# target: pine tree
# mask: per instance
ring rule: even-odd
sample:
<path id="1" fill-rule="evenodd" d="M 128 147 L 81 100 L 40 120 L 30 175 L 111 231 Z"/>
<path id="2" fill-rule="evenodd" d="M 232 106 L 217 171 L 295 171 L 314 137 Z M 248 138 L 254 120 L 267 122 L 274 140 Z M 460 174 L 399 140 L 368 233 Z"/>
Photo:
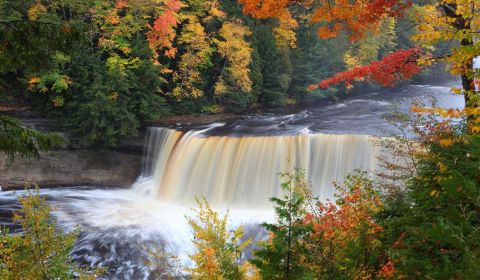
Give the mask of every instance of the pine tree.
<path id="1" fill-rule="evenodd" d="M 48 150 L 66 143 L 66 141 L 60 134 L 54 133 L 44 133 L 31 129 L 27 128 L 18 120 L 12 117 L 0 115 L 0 154 L 5 154 L 11 159 L 16 156 L 20 156 L 34 158 L 39 158 L 41 150 Z"/>
<path id="2" fill-rule="evenodd" d="M 311 226 L 304 224 L 303 219 L 305 214 L 304 207 L 305 198 L 302 190 L 295 188 L 304 180 L 304 173 L 301 171 L 297 171 L 293 174 L 283 174 L 285 181 L 281 187 L 285 191 L 285 195 L 281 198 L 270 198 L 274 204 L 274 208 L 277 215 L 277 221 L 274 223 L 265 223 L 261 225 L 270 233 L 269 239 L 261 243 L 259 249 L 254 253 L 255 257 L 251 262 L 257 266 L 263 279 L 309 279 L 309 271 L 302 264 L 302 255 L 305 255 L 305 248 L 303 244 L 302 239 L 311 232 Z"/>
<path id="3" fill-rule="evenodd" d="M 259 100 L 265 107 L 276 107 L 285 105 L 286 101 L 286 95 L 279 79 L 281 71 L 280 68 L 281 66 L 278 57 L 278 52 L 276 46 L 275 39 L 270 28 L 265 25 L 260 25 L 256 27 L 256 33 L 258 45 L 258 51 L 262 62 L 261 66 L 263 79 L 263 85 Z"/>
<path id="4" fill-rule="evenodd" d="M 400 275 L 414 275 L 419 279 L 480 279 L 479 265 L 480 261 L 480 252 L 477 247 L 480 242 L 480 203 L 480 180 L 478 171 L 480 167 L 480 137 L 476 135 L 467 135 L 456 139 L 442 134 L 441 141 L 427 141 L 426 145 L 429 152 L 420 156 L 417 167 L 418 173 L 407 185 L 406 197 L 399 203 L 395 204 L 402 212 L 396 211 L 396 216 L 390 217 L 385 221 L 387 230 L 392 234 L 392 249 L 391 256 Z"/>

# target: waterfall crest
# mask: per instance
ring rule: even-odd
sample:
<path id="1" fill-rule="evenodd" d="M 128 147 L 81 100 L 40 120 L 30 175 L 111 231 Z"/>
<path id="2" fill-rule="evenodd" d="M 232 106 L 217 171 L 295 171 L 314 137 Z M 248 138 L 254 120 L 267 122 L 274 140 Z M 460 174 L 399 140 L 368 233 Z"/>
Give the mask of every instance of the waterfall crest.
<path id="1" fill-rule="evenodd" d="M 265 208 L 270 207 L 269 198 L 281 195 L 279 172 L 293 171 L 296 167 L 304 169 L 313 189 L 313 193 L 323 199 L 330 198 L 335 194 L 331 182 L 342 181 L 345 175 L 356 169 L 373 170 L 377 164 L 378 147 L 372 143 L 373 137 L 364 135 L 344 135 L 304 134 L 277 136 L 246 136 L 242 137 L 220 136 L 204 136 L 201 131 L 192 131 L 185 133 L 165 128 L 150 128 L 146 140 L 146 154 L 143 175 L 134 187 L 138 191 L 147 193 L 163 201 L 187 205 L 192 205 L 196 196 L 203 195 L 213 205 L 234 207 Z"/>

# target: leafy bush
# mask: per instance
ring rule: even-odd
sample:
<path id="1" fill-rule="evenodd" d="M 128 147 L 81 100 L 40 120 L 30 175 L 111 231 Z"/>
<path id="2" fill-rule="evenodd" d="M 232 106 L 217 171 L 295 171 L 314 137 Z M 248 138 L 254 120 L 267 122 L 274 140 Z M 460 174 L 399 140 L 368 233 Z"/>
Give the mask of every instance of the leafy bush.
<path id="1" fill-rule="evenodd" d="M 77 235 L 77 231 L 66 233 L 57 228 L 55 219 L 51 218 L 51 208 L 43 197 L 40 196 L 37 189 L 33 192 L 29 191 L 26 195 L 18 198 L 22 208 L 14 214 L 13 221 L 20 224 L 22 228 L 22 234 L 9 234 L 7 230 L 3 230 L 0 235 L 0 278 L 5 280 L 28 279 L 75 279 L 79 277 L 81 279 L 95 279 L 100 270 L 89 272 L 80 268 L 73 261 L 70 255 L 70 252 L 74 245 Z"/>
<path id="2" fill-rule="evenodd" d="M 243 250 L 250 244 L 251 240 L 242 241 L 243 231 L 241 227 L 232 232 L 227 229 L 227 222 L 228 216 L 220 216 L 216 211 L 212 210 L 204 198 L 197 200 L 199 209 L 195 209 L 197 218 L 187 218 L 189 224 L 193 230 L 194 236 L 193 242 L 197 251 L 190 257 L 195 264 L 195 267 L 187 270 L 191 273 L 192 279 L 253 279 L 250 265 L 246 261 L 242 266 L 240 263 Z"/>
<path id="3" fill-rule="evenodd" d="M 218 113 L 220 112 L 220 108 L 217 104 L 213 104 L 211 105 L 206 105 L 202 106 L 201 111 L 203 113 Z"/>

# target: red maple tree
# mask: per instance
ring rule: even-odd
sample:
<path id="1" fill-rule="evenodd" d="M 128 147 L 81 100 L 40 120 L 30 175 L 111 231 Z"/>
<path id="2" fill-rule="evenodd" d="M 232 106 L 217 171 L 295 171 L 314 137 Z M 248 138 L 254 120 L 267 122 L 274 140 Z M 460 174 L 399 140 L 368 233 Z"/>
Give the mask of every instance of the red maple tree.
<path id="1" fill-rule="evenodd" d="M 421 48 L 417 47 L 405 50 L 402 49 L 387 55 L 381 60 L 372 62 L 371 64 L 352 68 L 343 72 L 338 73 L 331 77 L 320 82 L 320 83 L 309 86 L 309 90 L 321 89 L 325 89 L 329 86 L 343 84 L 347 87 L 350 87 L 354 81 L 372 81 L 384 86 L 393 86 L 396 80 L 406 80 L 421 72 L 421 69 L 417 63 L 417 60 L 422 52 Z"/>

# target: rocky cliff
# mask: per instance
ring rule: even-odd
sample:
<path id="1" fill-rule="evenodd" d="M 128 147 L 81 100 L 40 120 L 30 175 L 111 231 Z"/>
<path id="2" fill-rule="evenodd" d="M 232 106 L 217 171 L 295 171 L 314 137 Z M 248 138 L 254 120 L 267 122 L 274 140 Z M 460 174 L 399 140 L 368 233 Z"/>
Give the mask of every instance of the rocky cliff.
<path id="1" fill-rule="evenodd" d="M 101 152 L 79 149 L 81 150 L 61 150 L 42 153 L 41 157 L 37 160 L 32 159 L 16 158 L 13 162 L 0 154 L 0 184 L 3 190 L 15 188 L 23 188 L 26 183 L 37 183 L 40 187 L 57 186 L 88 185 L 115 186 L 129 187 L 140 173 L 142 160 L 141 152 L 133 151 L 115 151 Z"/>

